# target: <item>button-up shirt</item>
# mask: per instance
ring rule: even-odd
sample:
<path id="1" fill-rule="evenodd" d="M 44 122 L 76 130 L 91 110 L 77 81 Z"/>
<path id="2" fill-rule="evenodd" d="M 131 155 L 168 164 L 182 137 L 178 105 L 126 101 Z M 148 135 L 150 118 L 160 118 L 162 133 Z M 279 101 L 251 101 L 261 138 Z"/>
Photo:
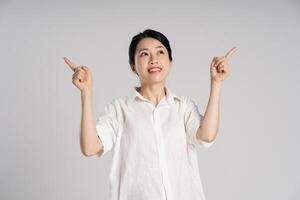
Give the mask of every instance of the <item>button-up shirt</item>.
<path id="1" fill-rule="evenodd" d="M 196 138 L 196 133 L 202 121 L 203 117 L 193 100 L 186 96 L 177 96 L 167 87 L 165 87 L 166 94 L 157 105 L 144 97 L 137 91 L 138 87 L 132 87 L 129 95 L 122 98 L 117 98 L 106 104 L 103 112 L 97 117 L 96 124 L 97 133 L 104 147 L 102 154 L 98 154 L 99 157 L 112 149 L 112 165 L 109 177 L 110 177 L 111 200 L 205 200 L 205 197 L 199 172 L 196 148 L 209 148 L 214 142 L 206 142 Z"/>

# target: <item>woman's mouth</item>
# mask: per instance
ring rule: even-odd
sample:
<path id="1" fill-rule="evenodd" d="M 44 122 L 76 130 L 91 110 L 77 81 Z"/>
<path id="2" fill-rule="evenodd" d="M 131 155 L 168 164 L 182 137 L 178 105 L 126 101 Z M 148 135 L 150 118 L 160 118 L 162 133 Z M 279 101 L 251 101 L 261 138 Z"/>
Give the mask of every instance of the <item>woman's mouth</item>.
<path id="1" fill-rule="evenodd" d="M 162 68 L 158 67 L 154 67 L 149 69 L 148 68 L 148 72 L 152 74 L 153 73 L 157 73 L 161 72 Z"/>

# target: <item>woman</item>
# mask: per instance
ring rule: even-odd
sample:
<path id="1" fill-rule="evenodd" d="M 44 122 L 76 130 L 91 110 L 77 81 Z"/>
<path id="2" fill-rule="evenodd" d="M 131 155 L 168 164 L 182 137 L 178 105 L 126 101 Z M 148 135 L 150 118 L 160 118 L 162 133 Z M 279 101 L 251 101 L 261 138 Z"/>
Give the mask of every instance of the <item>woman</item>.
<path id="1" fill-rule="evenodd" d="M 211 91 L 208 104 L 204 115 L 200 114 L 196 105 L 189 97 L 176 95 L 165 85 L 167 77 L 172 67 L 172 54 L 168 39 L 161 33 L 154 30 L 148 29 L 133 37 L 129 49 L 129 63 L 133 72 L 140 78 L 140 87 L 133 87 L 128 96 L 116 99 L 106 105 L 103 113 L 94 122 L 92 106 L 92 80 L 90 67 L 84 66 L 77 67 L 69 59 L 64 58 L 66 63 L 74 70 L 72 81 L 74 85 L 80 89 L 82 102 L 82 112 L 80 141 L 82 153 L 86 156 L 96 155 L 100 156 L 112 149 L 113 161 L 110 176 L 111 200 L 140 200 L 149 199 L 188 200 L 204 200 L 205 198 L 198 169 L 196 147 L 208 147 L 213 144 L 219 127 L 219 103 L 221 83 L 229 74 L 228 60 L 237 48 L 232 48 L 224 57 L 215 57 L 212 61 L 210 68 L 211 76 Z"/>

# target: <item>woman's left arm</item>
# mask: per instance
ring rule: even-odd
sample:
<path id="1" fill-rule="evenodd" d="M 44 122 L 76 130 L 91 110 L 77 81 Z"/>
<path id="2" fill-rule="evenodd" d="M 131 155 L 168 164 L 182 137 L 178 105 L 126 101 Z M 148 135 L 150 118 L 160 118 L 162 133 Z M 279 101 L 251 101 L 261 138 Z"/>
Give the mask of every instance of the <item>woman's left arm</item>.
<path id="1" fill-rule="evenodd" d="M 211 82 L 211 87 L 209 99 L 207 107 L 201 123 L 197 131 L 196 138 L 208 142 L 212 142 L 215 138 L 217 134 L 219 129 L 220 119 L 220 100 L 221 86 L 222 82 L 229 76 L 230 72 L 228 61 L 231 56 L 237 49 L 237 47 L 233 47 L 225 56 L 219 57 L 214 57 L 212 61 L 210 66 Z"/>

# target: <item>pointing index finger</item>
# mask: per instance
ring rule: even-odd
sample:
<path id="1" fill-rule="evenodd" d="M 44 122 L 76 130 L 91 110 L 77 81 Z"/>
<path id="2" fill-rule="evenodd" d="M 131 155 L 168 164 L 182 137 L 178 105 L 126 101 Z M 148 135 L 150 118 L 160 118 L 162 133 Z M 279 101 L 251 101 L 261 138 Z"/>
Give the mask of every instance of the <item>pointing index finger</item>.
<path id="1" fill-rule="evenodd" d="M 67 65 L 68 65 L 74 72 L 77 66 L 66 57 L 64 57 L 64 60 Z"/>
<path id="2" fill-rule="evenodd" d="M 232 55 L 237 49 L 237 47 L 233 47 L 233 48 L 229 50 L 230 51 L 226 53 L 225 58 L 228 59 L 232 56 Z"/>

